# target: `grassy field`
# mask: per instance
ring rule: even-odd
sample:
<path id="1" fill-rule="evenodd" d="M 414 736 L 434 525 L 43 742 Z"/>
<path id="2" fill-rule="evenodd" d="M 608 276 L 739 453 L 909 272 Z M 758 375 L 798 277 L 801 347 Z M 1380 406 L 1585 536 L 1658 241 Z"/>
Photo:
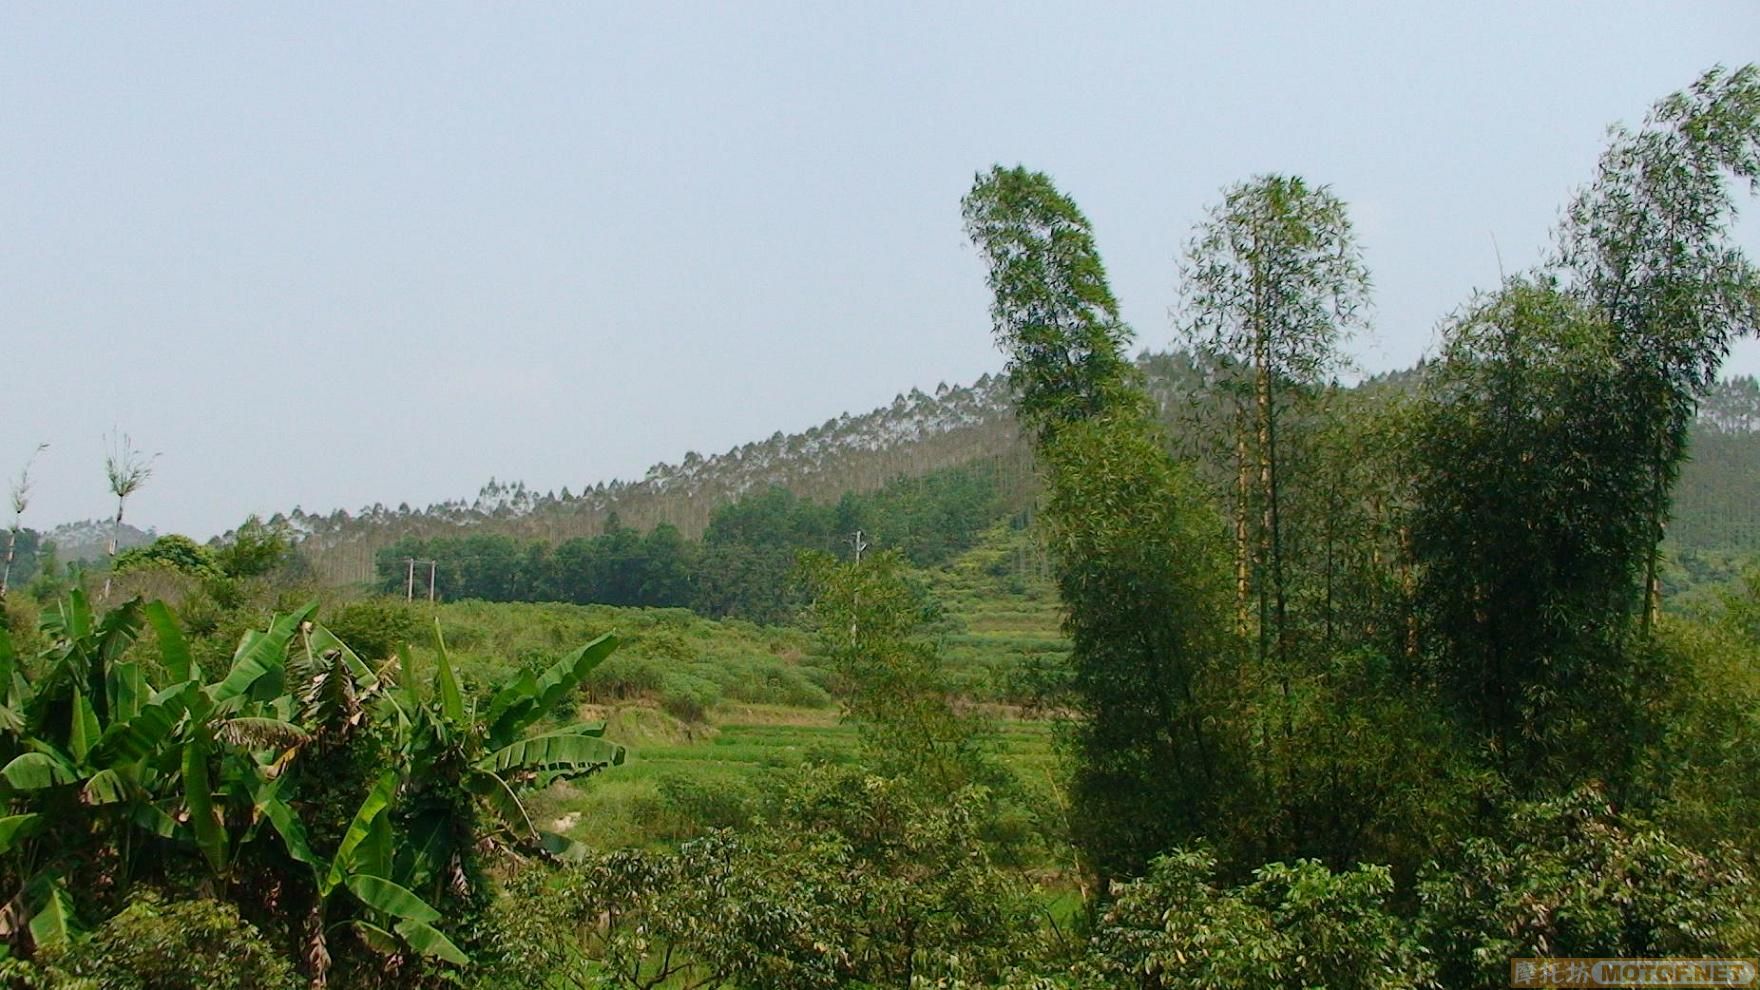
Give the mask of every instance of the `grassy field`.
<path id="1" fill-rule="evenodd" d="M 801 629 L 705 619 L 685 610 L 542 604 L 462 602 L 404 607 L 402 603 L 373 606 L 403 613 L 362 611 L 360 621 L 404 624 L 385 636 L 413 640 L 417 667 L 431 666 L 436 621 L 467 690 L 481 698 L 522 669 L 539 669 L 603 632 L 616 632 L 622 645 L 584 684 L 574 718 L 607 722 L 607 737 L 628 747 L 628 763 L 579 784 L 556 786 L 533 802 L 534 821 L 598 849 L 656 845 L 684 839 L 707 828 L 745 826 L 766 804 L 765 791 L 786 775 L 777 772 L 808 762 L 838 762 L 855 758 L 859 745 L 855 727 L 841 720 L 832 673 L 815 653 L 812 637 Z M 1067 651 L 1054 590 L 1039 569 L 1028 534 L 998 526 L 971 551 L 925 577 L 944 614 L 935 631 L 949 679 L 959 692 L 987 713 L 996 757 L 1017 776 L 1025 793 L 1050 793 L 1055 764 L 1050 723 L 1022 717 L 1019 704 L 1031 696 L 1035 674 L 1054 667 Z"/>
<path id="2" fill-rule="evenodd" d="M 705 723 L 685 723 L 655 705 L 635 704 L 608 709 L 588 704 L 581 715 L 607 721 L 607 737 L 625 745 L 629 751 L 627 763 L 579 784 L 554 786 L 534 803 L 534 817 L 543 826 L 600 849 L 672 842 L 711 828 L 745 825 L 762 803 L 763 790 L 780 779 L 777 772 L 811 760 L 833 762 L 853 758 L 859 745 L 856 728 L 840 720 L 835 710 L 756 704 L 725 704 Z M 1042 790 L 1056 769 L 1050 722 L 999 716 L 993 719 L 995 752 L 1029 790 Z"/>

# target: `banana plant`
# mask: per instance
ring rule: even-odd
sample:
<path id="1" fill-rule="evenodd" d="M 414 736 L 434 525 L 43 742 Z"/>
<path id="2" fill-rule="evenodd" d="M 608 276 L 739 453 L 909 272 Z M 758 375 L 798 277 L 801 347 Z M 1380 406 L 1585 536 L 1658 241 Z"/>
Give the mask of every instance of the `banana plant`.
<path id="1" fill-rule="evenodd" d="M 482 710 L 461 689 L 439 625 L 435 627 L 436 657 L 430 694 L 421 695 L 416 677 L 407 677 L 403 705 L 409 716 L 402 749 L 415 781 L 409 843 L 400 850 L 404 871 L 414 885 L 464 884 L 459 868 L 463 845 L 487 837 L 512 845 L 554 854 L 569 847 L 567 840 L 534 827 L 523 798 L 554 783 L 583 777 L 625 762 L 626 749 L 603 738 L 604 723 L 582 722 L 546 730 L 533 729 L 575 693 L 582 680 L 619 646 L 619 640 L 609 632 L 569 653 L 541 673 L 527 669 L 492 695 Z M 488 829 L 458 829 L 460 794 L 475 798 L 476 811 L 487 811 Z"/>
<path id="2" fill-rule="evenodd" d="M 0 638 L 0 679 L 5 685 L 0 712 L 0 796 L 8 813 L 0 821 L 0 852 L 21 865 L 11 896 L 0 909 L 0 938 L 28 930 L 34 945 L 65 938 L 78 928 L 76 906 L 68 891 L 76 880 L 126 888 L 137 863 L 157 859 L 162 846 L 195 848 L 216 875 L 229 871 L 239 832 L 247 843 L 256 832 L 255 801 L 266 753 L 297 746 L 305 737 L 258 685 L 276 673 L 293 631 L 311 613 L 309 608 L 278 618 L 265 633 L 247 633 L 224 680 L 208 686 L 169 610 L 161 603 L 130 601 L 95 620 L 85 595 L 76 589 L 43 623 L 53 640 L 32 680 L 20 668 L 9 641 Z M 148 624 L 156 630 L 159 652 L 156 670 L 127 652 Z"/>
<path id="3" fill-rule="evenodd" d="M 375 780 L 328 861 L 313 852 L 296 833 L 297 821 L 280 830 L 295 858 L 312 866 L 317 883 L 318 934 L 346 925 L 368 946 L 386 954 L 407 947 L 431 957 L 461 964 L 467 957 L 436 925 L 442 914 L 433 906 L 469 887 L 467 863 L 481 839 L 498 838 L 544 850 L 558 849 L 562 841 L 534 829 L 520 796 L 561 780 L 578 778 L 624 762 L 624 747 L 603 740 L 603 724 L 583 723 L 544 733 L 529 730 L 575 691 L 582 679 L 618 646 L 609 633 L 574 651 L 540 675 L 526 672 L 493 695 L 482 717 L 462 689 L 437 623 L 435 670 L 425 692 L 414 672 L 414 654 L 406 647 L 394 661 L 376 670 L 321 626 L 307 627 L 304 656 L 289 666 L 290 686 L 301 703 L 301 720 L 320 740 L 345 737 L 368 719 L 394 727 L 398 765 Z M 284 802 L 270 798 L 263 807 L 280 819 L 291 815 Z M 319 945 L 309 958 L 328 958 L 328 947 Z"/>
<path id="4" fill-rule="evenodd" d="M 0 884 L 0 937 L 15 946 L 50 944 L 78 932 L 82 907 L 73 892 L 97 888 L 126 891 L 139 872 L 192 855 L 223 889 L 250 889 L 267 869 L 310 873 L 312 959 L 327 959 L 325 917 L 350 928 L 377 952 L 409 950 L 458 965 L 469 959 L 437 926 L 445 898 L 465 890 L 473 850 L 485 839 L 556 853 L 567 842 L 534 829 L 521 798 L 530 792 L 624 762 L 624 749 L 602 739 L 603 725 L 585 723 L 545 730 L 538 726 L 618 644 L 613 635 L 600 636 L 540 673 L 528 671 L 494 693 L 481 710 L 465 696 L 437 628 L 437 660 L 429 691 L 409 668 L 411 654 L 374 668 L 312 619 L 312 606 L 274 617 L 265 629 L 245 633 L 223 674 L 211 682 L 200 668 L 174 615 L 163 603 L 128 602 L 98 618 L 77 590 L 43 621 L 53 643 L 32 665 L 22 664 L 0 629 Z M 324 813 L 323 799 L 300 798 L 301 785 L 322 772 L 324 752 L 345 751 L 368 725 L 373 739 L 389 739 L 394 764 L 372 782 L 334 849 L 315 850 L 301 812 Z M 130 649 L 150 627 L 158 649 L 152 658 Z M 311 964 L 320 983 L 327 962 Z"/>

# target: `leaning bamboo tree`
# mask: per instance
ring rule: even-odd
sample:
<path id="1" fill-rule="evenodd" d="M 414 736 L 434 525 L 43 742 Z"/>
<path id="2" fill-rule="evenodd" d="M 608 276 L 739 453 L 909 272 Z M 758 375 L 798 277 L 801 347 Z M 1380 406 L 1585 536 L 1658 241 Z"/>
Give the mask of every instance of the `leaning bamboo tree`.
<path id="1" fill-rule="evenodd" d="M 1569 276 L 1572 291 L 1596 308 L 1615 333 L 1630 413 L 1646 423 L 1642 454 L 1649 474 L 1647 506 L 1649 548 L 1644 559 L 1642 629 L 1649 630 L 1660 602 L 1659 554 L 1671 498 L 1699 401 L 1710 388 L 1733 339 L 1760 326 L 1760 271 L 1731 240 L 1730 228 L 1737 211 L 1731 180 L 1760 184 L 1760 68 L 1751 63 L 1731 73 L 1715 67 L 1687 89 L 1658 102 L 1637 132 L 1615 126 L 1595 180 L 1569 204 L 1559 234 L 1559 264 Z"/>
<path id="2" fill-rule="evenodd" d="M 1154 855 L 1229 822 L 1251 819 L 1221 812 L 1220 802 L 1239 800 L 1227 706 L 1227 576 L 1217 538 L 1221 527 L 1184 466 L 1173 458 L 1150 415 L 1150 403 L 1124 350 L 1132 335 L 1120 319 L 1086 216 L 1042 173 L 998 167 L 979 175 L 962 204 L 968 234 L 987 262 L 995 337 L 1006 354 L 1018 412 L 1048 478 L 1043 518 L 1073 649 L 1070 657 L 1073 839 L 1102 897 L 1110 880 L 1140 873 Z"/>
<path id="3" fill-rule="evenodd" d="M 31 487 L 30 470 L 35 458 L 48 448 L 48 443 L 39 444 L 25 463 L 16 481 L 10 489 L 9 494 L 14 517 L 8 532 L 8 539 L 3 568 L 0 568 L 0 601 L 4 601 L 8 591 L 11 571 L 14 563 L 17 541 L 21 528 L 22 514 L 28 507 Z"/>

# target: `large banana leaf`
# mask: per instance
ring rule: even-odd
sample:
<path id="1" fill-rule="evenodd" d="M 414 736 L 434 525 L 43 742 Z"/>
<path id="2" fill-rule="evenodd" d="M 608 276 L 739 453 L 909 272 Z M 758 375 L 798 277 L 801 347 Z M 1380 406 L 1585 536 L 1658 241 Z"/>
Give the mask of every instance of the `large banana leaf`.
<path id="1" fill-rule="evenodd" d="M 143 700 L 150 692 L 140 665 L 132 661 L 119 661 L 109 664 L 106 687 L 109 704 L 107 718 L 108 725 L 130 718 L 138 712 Z"/>
<path id="2" fill-rule="evenodd" d="M 197 733 L 183 748 L 182 770 L 186 807 L 198 847 L 216 873 L 224 871 L 227 861 L 228 838 L 221 816 L 221 810 L 214 805 L 208 762 L 211 744 L 204 733 Z"/>
<path id="3" fill-rule="evenodd" d="M 168 839 L 176 837 L 180 831 L 180 826 L 168 811 L 158 803 L 150 802 L 141 802 L 130 808 L 130 818 L 137 826 L 158 837 Z"/>
<path id="4" fill-rule="evenodd" d="M 29 925 L 33 943 L 39 948 L 65 943 L 78 929 L 72 896 L 58 879 L 50 878 L 43 882 L 42 904 L 32 915 Z"/>
<path id="5" fill-rule="evenodd" d="M 379 912 L 402 919 L 421 921 L 431 924 L 441 919 L 441 913 L 429 905 L 413 892 L 392 881 L 382 877 L 356 873 L 346 879 L 346 886 L 362 903 Z"/>
<path id="6" fill-rule="evenodd" d="M 382 687 L 381 678 L 358 654 L 325 627 L 314 623 L 307 640 L 308 648 L 312 655 L 317 656 L 333 651 L 340 654 L 354 679 L 364 693 Z"/>
<path id="7" fill-rule="evenodd" d="M 81 789 L 81 799 L 88 805 L 102 805 L 119 803 L 128 800 L 136 789 L 126 773 L 116 768 L 105 768 L 88 777 Z"/>
<path id="8" fill-rule="evenodd" d="M 141 599 L 134 598 L 105 613 L 96 626 L 95 659 L 99 660 L 106 670 L 111 663 L 117 662 L 137 638 L 143 623 Z"/>
<path id="9" fill-rule="evenodd" d="M 400 877 L 407 885 L 418 888 L 423 887 L 447 865 L 454 850 L 454 818 L 448 809 L 435 809 L 417 816 L 406 824 L 403 838 L 398 844 L 394 874 Z"/>
<path id="10" fill-rule="evenodd" d="M 406 919 L 396 924 L 395 931 L 420 953 L 462 966 L 468 966 L 472 960 L 441 932 L 428 923 Z"/>
<path id="11" fill-rule="evenodd" d="M 551 771 L 577 771 L 586 772 L 603 767 L 623 764 L 626 755 L 624 747 L 584 733 L 559 732 L 539 735 L 520 740 L 495 751 L 478 763 L 479 767 L 499 772 L 532 773 Z"/>
<path id="12" fill-rule="evenodd" d="M 217 723 L 214 730 L 217 737 L 230 744 L 252 750 L 291 749 L 305 743 L 310 737 L 306 730 L 291 722 L 276 718 L 248 716 L 225 719 Z"/>
<path id="13" fill-rule="evenodd" d="M 95 748 L 94 760 L 100 763 L 130 762 L 144 758 L 170 741 L 174 727 L 200 695 L 201 685 L 194 681 L 187 681 L 159 691 L 128 720 L 112 724 L 101 736 Z"/>
<path id="14" fill-rule="evenodd" d="M 11 789 L 19 791 L 39 790 L 74 783 L 80 778 L 73 764 L 62 756 L 39 750 L 19 755 L 0 770 L 0 777 Z"/>
<path id="15" fill-rule="evenodd" d="M 321 887 L 321 894 L 326 896 L 350 873 L 355 871 L 356 858 L 361 846 L 372 838 L 376 823 L 382 820 L 387 812 L 398 783 L 397 771 L 388 771 L 377 781 L 360 806 L 344 835 Z"/>
<path id="16" fill-rule="evenodd" d="M 75 761 L 83 763 L 94 744 L 98 741 L 100 730 L 97 716 L 91 704 L 76 684 L 73 693 L 68 741 L 68 747 Z"/>
<path id="17" fill-rule="evenodd" d="M 318 871 L 324 866 L 320 857 L 311 849 L 303 824 L 293 810 L 278 794 L 283 778 L 278 778 L 259 793 L 257 801 L 258 811 L 280 837 L 291 858 Z"/>
<path id="18" fill-rule="evenodd" d="M 44 822 L 44 816 L 36 813 L 0 817 L 0 855 L 10 852 L 16 844 L 32 835 Z"/>
<path id="19" fill-rule="evenodd" d="M 200 670 L 193 657 L 181 627 L 167 605 L 162 601 L 155 600 L 143 606 L 143 613 L 155 632 L 159 646 L 161 660 L 173 679 L 179 681 L 201 678 Z"/>
<path id="20" fill-rule="evenodd" d="M 82 590 L 76 587 L 69 591 L 68 598 L 43 618 L 42 626 L 54 638 L 75 641 L 83 640 L 90 634 L 92 626 L 92 615 L 88 599 Z"/>
<path id="21" fill-rule="evenodd" d="M 221 682 L 207 689 L 213 703 L 219 704 L 242 696 L 264 677 L 284 671 L 287 647 L 293 636 L 316 608 L 314 603 L 275 619 L 266 633 L 247 633 L 234 657 L 230 672 Z"/>
<path id="22" fill-rule="evenodd" d="M 527 674 L 498 693 L 491 702 L 489 745 L 497 748 L 508 745 L 525 729 L 545 715 L 578 686 L 589 673 L 618 647 L 620 641 L 613 633 L 606 633 L 565 657 L 534 680 Z"/>
<path id="23" fill-rule="evenodd" d="M 480 769 L 462 779 L 465 788 L 485 802 L 507 826 L 525 838 L 535 837 L 536 831 L 522 803 L 513 790 L 504 779 L 493 771 Z"/>
<path id="24" fill-rule="evenodd" d="M 447 653 L 439 621 L 435 619 L 435 633 L 437 649 L 437 669 L 436 678 L 437 692 L 441 701 L 442 713 L 446 720 L 454 725 L 461 725 L 465 720 L 465 711 L 463 699 Z"/>

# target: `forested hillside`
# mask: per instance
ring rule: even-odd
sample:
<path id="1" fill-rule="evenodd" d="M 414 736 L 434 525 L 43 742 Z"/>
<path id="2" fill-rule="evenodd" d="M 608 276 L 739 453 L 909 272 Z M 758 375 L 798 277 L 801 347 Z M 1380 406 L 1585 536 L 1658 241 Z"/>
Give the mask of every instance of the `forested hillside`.
<path id="1" fill-rule="evenodd" d="M 669 525 L 685 540 L 702 538 L 719 506 L 777 487 L 820 505 L 834 505 L 848 493 L 872 493 L 895 479 L 920 477 L 951 468 L 969 467 L 994 480 L 998 500 L 1010 511 L 1028 511 L 1038 490 L 1030 452 L 1022 440 L 1004 378 L 987 375 L 971 385 L 900 394 L 891 405 L 856 416 L 846 414 L 799 434 L 781 434 L 707 457 L 689 453 L 679 464 L 657 464 L 640 481 L 599 483 L 578 492 L 535 492 L 518 483 L 489 482 L 474 500 L 443 503 L 422 509 L 376 505 L 351 513 L 310 514 L 298 509 L 278 518 L 300 536 L 299 547 L 320 578 L 333 584 L 375 581 L 375 564 L 394 543 L 393 557 L 433 557 L 420 549 L 435 539 L 490 535 L 553 546 L 605 533 L 610 520 L 639 533 Z M 1699 549 L 1760 550 L 1760 502 L 1753 479 L 1760 478 L 1760 426 L 1754 378 L 1730 379 L 1707 398 L 1693 434 L 1690 458 L 1683 467 L 1671 536 L 1681 547 Z M 1206 373 L 1184 352 L 1146 353 L 1136 361 L 1171 437 L 1180 445 L 1206 413 L 1197 400 Z M 1374 376 L 1356 389 L 1374 395 L 1400 394 L 1416 382 L 1416 370 Z"/>

